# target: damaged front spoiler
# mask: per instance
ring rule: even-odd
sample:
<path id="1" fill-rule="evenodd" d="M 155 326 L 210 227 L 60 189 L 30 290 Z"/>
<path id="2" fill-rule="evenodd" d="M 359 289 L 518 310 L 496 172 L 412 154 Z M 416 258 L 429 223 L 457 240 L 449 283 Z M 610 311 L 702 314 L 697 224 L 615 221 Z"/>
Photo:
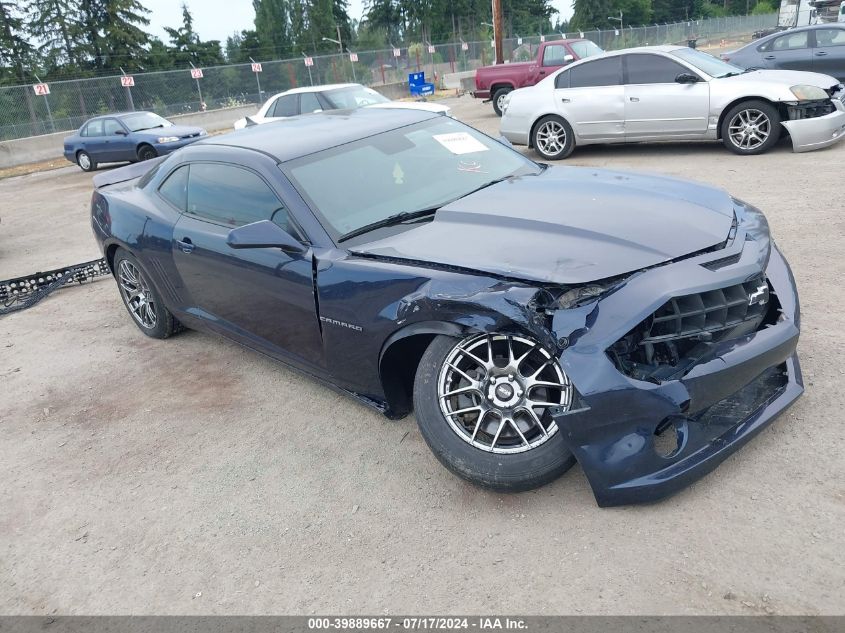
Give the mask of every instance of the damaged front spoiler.
<path id="1" fill-rule="evenodd" d="M 832 100 L 836 108 L 835 112 L 819 117 L 783 121 L 782 124 L 789 132 L 794 152 L 806 152 L 827 147 L 845 139 L 845 104 L 839 97 Z"/>
<path id="2" fill-rule="evenodd" d="M 605 355 L 605 345 L 575 344 L 561 355 L 561 361 L 580 393 L 580 403 L 573 411 L 551 410 L 567 447 L 580 462 L 600 507 L 654 501 L 676 492 L 706 474 L 762 430 L 803 393 L 803 383 L 796 351 L 800 324 L 799 307 L 793 276 L 781 254 L 773 247 L 766 274 L 781 304 L 782 316 L 780 322 L 743 337 L 715 344 L 711 359 L 694 366 L 683 378 L 658 384 L 635 380 L 621 374 Z M 667 432 L 674 435 L 670 450 L 662 453 L 658 437 Z M 656 281 L 667 280 L 668 269 Z M 625 291 L 615 301 L 626 302 Z"/>

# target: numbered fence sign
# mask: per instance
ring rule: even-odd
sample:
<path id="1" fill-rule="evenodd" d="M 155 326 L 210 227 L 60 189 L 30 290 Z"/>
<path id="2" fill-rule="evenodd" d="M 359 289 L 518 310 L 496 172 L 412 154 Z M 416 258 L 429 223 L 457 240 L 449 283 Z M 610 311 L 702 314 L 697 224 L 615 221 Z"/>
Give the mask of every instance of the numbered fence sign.
<path id="1" fill-rule="evenodd" d="M 314 66 L 314 61 L 312 57 L 305 57 L 304 59 L 304 63 L 306 67 L 309 67 Z"/>
<path id="2" fill-rule="evenodd" d="M 544 35 L 540 35 L 540 41 L 541 43 L 546 41 Z"/>
<path id="3" fill-rule="evenodd" d="M 124 87 L 134 87 L 135 84 L 133 76 L 129 76 L 123 75 L 125 76 L 121 76 L 121 85 Z"/>
<path id="4" fill-rule="evenodd" d="M 428 48 L 429 55 L 430 54 L 434 54 L 435 52 L 435 48 L 433 45 L 429 45 Z"/>
<path id="5" fill-rule="evenodd" d="M 468 43 L 462 41 L 461 48 L 464 51 L 468 51 L 469 49 Z"/>
<path id="6" fill-rule="evenodd" d="M 522 46 L 523 42 L 523 40 L 520 36 L 518 39 L 517 37 L 517 42 L 518 46 Z"/>
<path id="7" fill-rule="evenodd" d="M 579 32 L 579 37 L 583 39 L 585 37 L 584 32 Z"/>
<path id="8" fill-rule="evenodd" d="M 619 36 L 620 35 L 620 31 L 618 29 L 614 29 L 614 34 L 615 36 Z"/>
<path id="9" fill-rule="evenodd" d="M 258 73 L 262 72 L 262 67 L 261 63 L 253 63 L 252 62 L 251 67 L 253 73 Z"/>
<path id="10" fill-rule="evenodd" d="M 36 95 L 41 96 L 45 96 L 50 94 L 50 90 L 48 84 L 44 83 L 40 83 L 32 86 Z"/>
<path id="11" fill-rule="evenodd" d="M 401 56 L 401 50 L 398 48 L 394 48 L 393 51 L 393 56 L 398 58 L 399 57 Z"/>
<path id="12" fill-rule="evenodd" d="M 194 79 L 198 79 L 203 78 L 203 73 L 202 69 L 196 68 L 192 68 L 191 71 L 191 77 Z"/>
<path id="13" fill-rule="evenodd" d="M 351 62 L 357 62 L 359 61 L 357 53 L 351 52 L 350 51 L 349 58 Z"/>

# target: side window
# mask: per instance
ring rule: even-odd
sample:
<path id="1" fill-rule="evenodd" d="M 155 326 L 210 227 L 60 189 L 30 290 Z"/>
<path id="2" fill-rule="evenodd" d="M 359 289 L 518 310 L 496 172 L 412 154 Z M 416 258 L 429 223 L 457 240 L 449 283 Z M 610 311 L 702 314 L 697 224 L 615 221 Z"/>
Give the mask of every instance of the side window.
<path id="1" fill-rule="evenodd" d="M 193 163 L 190 168 L 187 197 L 187 212 L 201 219 L 231 227 L 243 225 L 262 220 L 271 220 L 294 235 L 290 228 L 287 210 L 275 194 L 259 176 L 248 170 L 230 165 L 207 163 Z"/>
<path id="2" fill-rule="evenodd" d="M 599 54 L 603 52 L 601 48 L 591 41 L 587 40 L 580 40 L 569 44 L 578 59 L 582 59 Z"/>
<path id="3" fill-rule="evenodd" d="M 123 132 L 124 130 L 120 123 L 114 119 L 106 119 L 103 124 L 104 130 L 104 135 L 109 136 L 115 135 L 118 131 Z"/>
<path id="4" fill-rule="evenodd" d="M 621 81 L 621 57 L 616 56 L 592 61 L 569 68 L 570 82 L 570 88 L 610 86 L 620 85 Z"/>
<path id="5" fill-rule="evenodd" d="M 547 45 L 544 50 L 542 65 L 545 66 L 562 66 L 565 62 L 566 48 L 562 45 Z"/>
<path id="6" fill-rule="evenodd" d="M 816 43 L 816 47 L 826 47 L 845 46 L 845 29 L 819 29 L 815 31 Z M 845 5 L 843 5 L 843 10 L 845 10 Z"/>
<path id="7" fill-rule="evenodd" d="M 316 110 L 322 110 L 323 108 L 315 93 L 308 92 L 300 93 L 300 109 L 301 113 L 306 114 L 312 113 Z"/>
<path id="8" fill-rule="evenodd" d="M 159 187 L 159 194 L 174 206 L 181 211 L 185 211 L 187 199 L 188 171 L 189 172 L 188 166 L 183 166 L 178 168 L 168 176 L 164 182 Z"/>
<path id="9" fill-rule="evenodd" d="M 626 56 L 627 72 L 627 84 L 661 84 L 674 83 L 677 76 L 682 73 L 693 74 L 690 70 L 673 61 L 657 55 L 649 54 L 631 54 Z"/>
<path id="10" fill-rule="evenodd" d="M 280 97 L 277 99 L 270 116 L 275 117 L 288 117 L 298 115 L 298 95 L 294 94 L 295 95 L 287 95 Z"/>
<path id="11" fill-rule="evenodd" d="M 555 79 L 555 89 L 562 89 L 569 88 L 570 84 L 569 71 L 565 71 L 558 74 Z"/>
<path id="12" fill-rule="evenodd" d="M 87 137 L 102 136 L 103 134 L 103 120 L 90 121 L 84 130 L 82 135 Z"/>
<path id="13" fill-rule="evenodd" d="M 800 49 L 808 47 L 808 31 L 803 31 L 779 37 L 774 40 L 771 45 L 770 50 L 776 51 L 787 50 Z"/>

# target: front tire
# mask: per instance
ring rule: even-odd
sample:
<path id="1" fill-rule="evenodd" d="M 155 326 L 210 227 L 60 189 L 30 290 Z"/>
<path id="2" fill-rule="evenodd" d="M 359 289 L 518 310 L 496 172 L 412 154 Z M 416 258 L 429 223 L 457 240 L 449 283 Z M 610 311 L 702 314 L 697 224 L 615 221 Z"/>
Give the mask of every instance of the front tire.
<path id="1" fill-rule="evenodd" d="M 165 306 L 147 274 L 134 256 L 124 249 L 118 249 L 113 261 L 114 272 L 122 300 L 134 323 L 145 335 L 159 339 L 165 339 L 182 329 L 181 325 Z"/>
<path id="2" fill-rule="evenodd" d="M 500 117 L 503 115 L 503 106 L 505 97 L 514 89 L 507 87 L 504 88 L 500 88 L 495 91 L 492 98 L 492 102 L 495 113 Z"/>
<path id="3" fill-rule="evenodd" d="M 754 155 L 766 152 L 776 144 L 781 134 L 781 117 L 778 109 L 768 102 L 757 100 L 750 100 L 738 104 L 729 110 L 722 121 L 721 132 L 723 143 L 730 151 L 740 155 Z"/>
<path id="4" fill-rule="evenodd" d="M 78 166 L 85 172 L 90 172 L 96 170 L 97 164 L 95 160 L 84 150 L 80 150 L 76 156 Z"/>
<path id="5" fill-rule="evenodd" d="M 143 161 L 150 160 L 157 157 L 158 155 L 157 151 L 152 146 L 148 145 L 141 145 L 137 151 L 138 160 Z"/>
<path id="6" fill-rule="evenodd" d="M 569 123 L 564 119 L 555 115 L 548 115 L 539 120 L 533 129 L 531 143 L 537 153 L 546 160 L 558 160 L 567 158 L 574 151 L 575 144 L 573 131 Z"/>
<path id="7" fill-rule="evenodd" d="M 445 336 L 436 337 L 423 355 L 418 367 L 414 387 L 415 414 L 421 434 L 439 461 L 453 473 L 477 485 L 503 492 L 515 492 L 536 488 L 552 481 L 572 467 L 576 460 L 566 447 L 560 432 L 548 412 L 550 406 L 570 407 L 572 400 L 572 385 L 552 355 L 531 339 L 523 336 L 500 334 L 479 334 L 460 340 Z"/>

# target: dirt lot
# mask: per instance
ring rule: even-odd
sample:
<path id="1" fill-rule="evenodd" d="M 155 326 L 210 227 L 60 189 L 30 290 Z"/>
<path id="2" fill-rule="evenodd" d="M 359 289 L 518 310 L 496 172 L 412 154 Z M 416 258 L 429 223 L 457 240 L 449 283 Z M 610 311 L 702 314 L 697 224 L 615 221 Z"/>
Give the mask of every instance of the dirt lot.
<path id="1" fill-rule="evenodd" d="M 0 612 L 25 614 L 503 612 L 527 614 L 601 613 L 672 614 L 845 614 L 845 477 L 843 472 L 845 371 L 842 167 L 845 147 L 794 155 L 785 144 L 766 156 L 740 158 L 713 144 L 578 149 L 567 164 L 636 169 L 693 178 L 723 187 L 767 211 L 774 235 L 794 268 L 803 301 L 803 333 L 800 350 L 808 392 L 788 413 L 708 477 L 669 500 L 650 506 L 598 509 L 579 467 L 540 491 L 516 495 L 490 494 L 454 478 L 437 463 L 418 434 L 413 417 L 393 423 L 348 399 L 234 344 L 191 331 L 163 343 L 143 337 L 128 319 L 111 280 L 61 291 L 31 309 L 0 320 Z M 98 257 L 88 224 L 91 177 L 72 167 L 0 181 L 0 279 Z M 498 128 L 490 107 L 463 97 L 453 103 L 457 116 L 491 133 Z"/>

